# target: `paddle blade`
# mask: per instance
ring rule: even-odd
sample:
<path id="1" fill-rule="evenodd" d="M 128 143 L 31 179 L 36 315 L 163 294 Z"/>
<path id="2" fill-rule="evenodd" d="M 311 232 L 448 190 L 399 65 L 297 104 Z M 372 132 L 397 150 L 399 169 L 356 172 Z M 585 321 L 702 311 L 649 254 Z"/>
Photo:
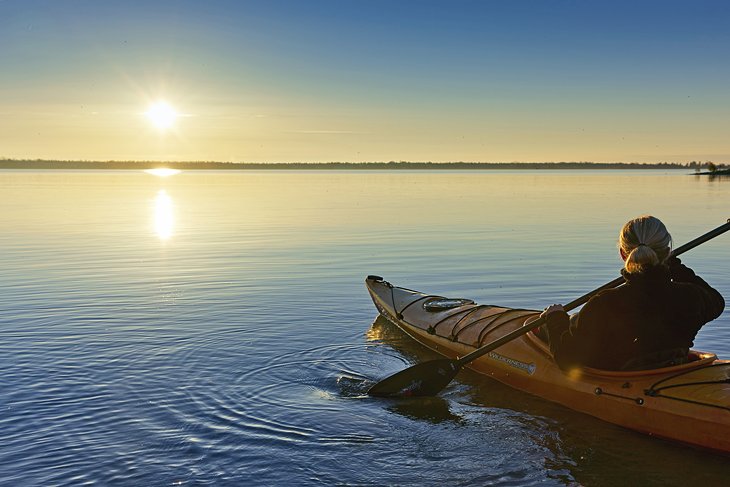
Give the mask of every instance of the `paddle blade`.
<path id="1" fill-rule="evenodd" d="M 432 396 L 437 394 L 447 386 L 460 370 L 457 360 L 447 359 L 438 359 L 415 365 L 384 379 L 377 383 L 368 390 L 368 395 L 382 397 L 403 397 Z"/>

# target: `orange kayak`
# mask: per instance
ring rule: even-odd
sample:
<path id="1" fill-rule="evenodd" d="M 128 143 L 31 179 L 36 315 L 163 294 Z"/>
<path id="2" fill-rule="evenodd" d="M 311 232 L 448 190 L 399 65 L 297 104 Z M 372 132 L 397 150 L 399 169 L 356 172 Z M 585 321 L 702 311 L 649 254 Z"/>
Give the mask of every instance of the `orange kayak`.
<path id="1" fill-rule="evenodd" d="M 642 371 L 619 372 L 585 368 L 563 371 L 555 364 L 546 343 L 531 331 L 470 363 L 468 367 L 512 387 L 621 426 L 648 434 L 730 455 L 730 361 L 720 360 L 712 353 L 692 350 L 687 364 Z M 395 286 L 383 280 L 367 279 L 366 286 L 380 314 L 425 346 L 449 358 L 461 357 L 507 334 L 539 316 L 539 311 L 478 304 L 468 299 L 450 299 Z"/>

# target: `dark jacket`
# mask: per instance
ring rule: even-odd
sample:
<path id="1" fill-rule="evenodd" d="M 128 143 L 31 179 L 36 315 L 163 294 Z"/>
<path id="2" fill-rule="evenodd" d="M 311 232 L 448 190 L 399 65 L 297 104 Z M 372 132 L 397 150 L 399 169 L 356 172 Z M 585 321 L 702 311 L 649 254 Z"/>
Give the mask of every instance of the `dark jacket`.
<path id="1" fill-rule="evenodd" d="M 566 369 L 579 365 L 609 370 L 632 370 L 658 367 L 683 362 L 700 327 L 721 315 L 725 304 L 722 296 L 676 258 L 670 258 L 667 265 L 654 266 L 639 274 L 630 274 L 622 271 L 626 283 L 620 287 L 602 291 L 588 301 L 577 316 L 570 319 L 565 312 L 551 312 L 546 319 L 551 352 L 560 367 Z"/>

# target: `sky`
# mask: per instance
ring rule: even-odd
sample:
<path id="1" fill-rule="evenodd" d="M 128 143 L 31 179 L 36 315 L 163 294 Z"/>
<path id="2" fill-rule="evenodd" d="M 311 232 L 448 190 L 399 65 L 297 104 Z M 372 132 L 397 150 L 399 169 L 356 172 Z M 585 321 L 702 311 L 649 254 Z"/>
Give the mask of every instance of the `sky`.
<path id="1" fill-rule="evenodd" d="M 345 1 L 164 1 L 0 0 L 0 158 L 84 160 L 164 160 L 250 162 L 412 161 L 545 162 L 551 161 L 648 162 L 730 161 L 730 3 L 723 1 L 565 1 L 561 0 Z M 163 100 L 175 115 L 167 128 L 159 128 L 147 114 L 152 105 Z"/>

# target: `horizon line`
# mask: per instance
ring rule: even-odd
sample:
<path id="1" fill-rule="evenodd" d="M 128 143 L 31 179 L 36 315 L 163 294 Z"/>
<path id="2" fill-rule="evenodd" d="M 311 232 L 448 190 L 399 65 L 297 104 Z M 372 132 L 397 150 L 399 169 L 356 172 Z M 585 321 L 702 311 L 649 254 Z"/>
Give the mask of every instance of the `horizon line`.
<path id="1" fill-rule="evenodd" d="M 316 161 L 312 162 L 296 161 L 263 162 L 253 161 L 185 160 L 128 159 L 87 159 L 7 158 L 0 158 L 0 164 L 15 163 L 43 163 L 66 164 L 204 164 L 227 165 L 270 165 L 274 166 L 281 165 L 491 165 L 495 166 L 502 165 L 590 165 L 667 166 L 690 167 L 712 164 L 719 166 L 726 165 L 722 163 L 716 163 L 712 161 L 691 161 L 687 162 L 669 161 L 654 162 L 618 161 L 605 162 L 585 161 L 453 161 L 412 161 L 408 160 L 372 161 Z"/>

